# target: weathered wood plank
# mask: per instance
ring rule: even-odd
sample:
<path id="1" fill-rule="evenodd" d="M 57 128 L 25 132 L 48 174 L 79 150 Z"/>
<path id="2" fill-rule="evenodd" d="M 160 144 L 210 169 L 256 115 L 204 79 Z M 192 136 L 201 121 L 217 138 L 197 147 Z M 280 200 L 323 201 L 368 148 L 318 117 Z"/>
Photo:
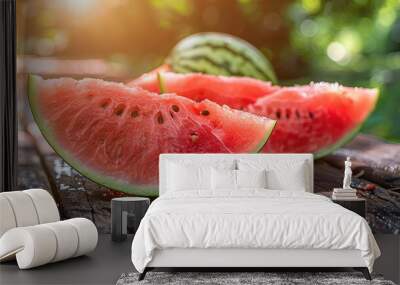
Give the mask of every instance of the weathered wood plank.
<path id="1" fill-rule="evenodd" d="M 44 158 L 46 168 L 50 176 L 51 182 L 53 186 L 59 195 L 61 201 L 59 206 L 62 210 L 62 218 L 67 219 L 77 217 L 84 217 L 93 220 L 92 209 L 88 203 L 86 191 L 81 185 L 74 172 L 69 166 L 65 166 L 63 160 L 56 155 L 49 155 Z"/>
<path id="2" fill-rule="evenodd" d="M 339 149 L 332 154 L 320 160 L 315 162 L 315 192 L 331 191 L 333 187 L 340 187 L 342 184 L 344 165 L 344 161 L 347 156 L 351 156 L 353 173 L 352 187 L 358 189 L 358 195 L 367 199 L 367 219 L 373 231 L 379 233 L 400 234 L 400 144 L 392 144 L 384 142 L 372 136 L 361 134 L 348 144 Z M 329 196 L 332 192 L 325 192 Z"/>
<path id="3" fill-rule="evenodd" d="M 119 197 L 123 195 L 122 193 L 116 192 L 91 181 L 73 169 L 56 154 L 50 154 L 45 156 L 46 164 L 51 174 L 51 179 L 53 179 L 62 201 L 62 206 L 64 214 L 64 218 L 85 217 L 93 221 L 98 229 L 100 233 L 110 233 L 110 200 L 114 197 Z"/>
<path id="4" fill-rule="evenodd" d="M 23 190 L 31 188 L 41 188 L 46 190 L 50 190 L 50 185 L 46 175 L 42 167 L 40 162 L 40 158 L 33 144 L 33 142 L 29 135 L 22 131 L 20 131 L 18 135 L 18 154 L 17 177 L 17 190 Z"/>
<path id="5" fill-rule="evenodd" d="M 384 142 L 374 137 L 367 135 L 358 135 L 353 141 L 323 159 L 323 160 L 340 169 L 343 169 L 343 162 L 348 155 L 352 158 L 353 174 L 362 173 L 363 178 L 376 183 L 386 188 L 400 188 L 400 144 L 392 144 Z"/>
<path id="6" fill-rule="evenodd" d="M 396 234 L 400 234 L 400 198 L 399 193 L 381 187 L 360 179 L 354 178 L 352 182 L 352 187 L 358 189 L 358 193 L 364 198 L 367 199 L 367 209 L 368 221 L 373 231 L 379 233 Z"/>
<path id="7" fill-rule="evenodd" d="M 391 197 L 393 193 L 397 194 L 396 192 L 385 189 L 368 182 L 357 179 L 352 182 L 352 187 L 357 189 L 357 195 L 366 199 L 366 218 L 373 232 L 383 234 L 400 234 L 400 212 L 399 202 L 398 198 L 397 201 Z M 330 198 L 332 194 L 330 190 L 326 192 L 318 192 Z M 374 190 L 370 190 L 372 185 L 374 185 Z M 390 199 L 386 199 L 389 195 Z"/>
<path id="8" fill-rule="evenodd" d="M 334 187 L 339 187 L 342 185 L 343 175 L 343 171 L 339 169 L 334 167 L 326 162 L 322 160 L 316 160 L 314 163 L 314 192 L 318 193 L 319 192 L 332 191 Z"/>

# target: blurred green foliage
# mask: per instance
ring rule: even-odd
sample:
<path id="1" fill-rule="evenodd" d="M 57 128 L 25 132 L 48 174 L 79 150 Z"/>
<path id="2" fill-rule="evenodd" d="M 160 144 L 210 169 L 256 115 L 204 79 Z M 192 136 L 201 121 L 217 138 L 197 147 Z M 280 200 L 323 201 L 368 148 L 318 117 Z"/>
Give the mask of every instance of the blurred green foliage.
<path id="1" fill-rule="evenodd" d="M 301 81 L 315 80 L 338 81 L 343 84 L 351 86 L 362 86 L 380 89 L 380 97 L 376 109 L 364 125 L 362 131 L 396 142 L 400 142 L 400 33 L 400 1 L 396 0 L 376 1 L 362 0 L 346 1 L 338 0 L 332 1 L 310 0 L 303 0 L 295 2 L 288 10 L 288 15 L 292 22 L 291 41 L 294 48 L 298 51 L 308 64 L 309 70 Z"/>
<path id="2" fill-rule="evenodd" d="M 363 132 L 370 133 L 391 141 L 400 143 L 400 0 L 279 0 L 150 0 L 142 1 L 120 0 L 17 0 L 17 29 L 19 33 L 18 45 L 20 53 L 39 56 L 65 58 L 101 58 L 125 64 L 130 71 L 127 77 L 132 78 L 159 65 L 177 42 L 189 34 L 208 31 L 224 32 L 243 38 L 257 47 L 271 60 L 281 84 L 287 85 L 321 81 L 339 82 L 345 85 L 379 88 L 381 96 L 376 109 L 364 125 Z"/>

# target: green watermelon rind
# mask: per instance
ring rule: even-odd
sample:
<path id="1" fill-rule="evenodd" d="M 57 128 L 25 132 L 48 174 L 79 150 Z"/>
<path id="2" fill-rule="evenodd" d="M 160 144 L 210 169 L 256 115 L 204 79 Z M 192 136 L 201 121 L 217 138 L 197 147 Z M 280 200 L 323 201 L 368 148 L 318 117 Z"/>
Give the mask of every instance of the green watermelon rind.
<path id="1" fill-rule="evenodd" d="M 267 143 L 269 138 L 270 138 L 272 133 L 275 128 L 277 122 L 276 120 L 271 122 L 272 125 L 268 127 L 270 128 L 268 130 L 265 134 L 259 144 L 257 144 L 257 145 L 253 151 L 250 151 L 250 153 L 257 153 L 261 152 L 264 147 Z"/>
<path id="2" fill-rule="evenodd" d="M 363 124 L 359 124 L 350 131 L 338 141 L 335 143 L 318 151 L 319 152 L 314 153 L 314 159 L 318 159 L 330 154 L 345 144 L 349 142 L 357 135 Z"/>
<path id="3" fill-rule="evenodd" d="M 246 62 L 250 64 L 260 75 L 258 76 L 254 74 L 246 73 L 241 75 L 242 76 L 248 76 L 263 80 L 269 80 L 276 84 L 277 80 L 272 66 L 266 57 L 257 49 L 249 43 L 242 39 L 227 34 L 215 33 L 198 33 L 190 36 L 184 39 L 175 46 L 166 61 L 170 65 L 174 71 L 183 73 L 194 72 L 199 72 L 216 75 L 234 75 L 241 76 L 228 69 L 229 67 L 213 61 L 212 57 L 208 56 L 203 51 L 201 58 L 196 60 L 190 56 L 190 50 L 194 51 L 197 48 L 203 48 L 207 47 L 211 49 L 216 49 L 220 51 L 225 49 L 230 54 L 236 57 L 240 57 Z M 198 60 L 209 61 L 210 68 L 219 69 L 219 71 L 201 70 L 195 64 L 200 61 Z M 190 45 L 190 41 L 195 42 Z M 187 65 L 189 61 L 190 65 Z"/>
<path id="4" fill-rule="evenodd" d="M 149 197 L 158 197 L 158 187 L 144 186 L 134 185 L 116 180 L 116 179 L 97 172 L 85 166 L 79 161 L 73 157 L 73 155 L 64 150 L 64 148 L 58 144 L 56 139 L 53 135 L 51 128 L 42 117 L 38 108 L 37 95 L 37 81 L 41 80 L 39 76 L 29 75 L 28 80 L 28 97 L 33 116 L 37 124 L 45 139 L 58 155 L 64 159 L 68 164 L 81 174 L 94 182 L 112 189 L 119 189 L 115 190 L 129 194 L 139 195 Z"/>
<path id="5" fill-rule="evenodd" d="M 66 163 L 67 163 L 78 172 L 94 182 L 115 190 L 129 194 L 138 195 L 149 197 L 158 197 L 158 186 L 145 186 L 135 185 L 116 180 L 115 178 L 100 173 L 85 166 L 71 154 L 64 149 L 57 141 L 53 134 L 51 128 L 41 116 L 37 100 L 37 82 L 42 79 L 39 76 L 29 75 L 28 80 L 28 96 L 32 114 L 43 136 L 48 143 L 60 157 L 64 159 Z M 250 150 L 249 152 L 260 152 L 267 142 L 269 137 L 275 126 L 276 121 L 272 121 L 263 137 L 257 145 L 254 150 Z"/>

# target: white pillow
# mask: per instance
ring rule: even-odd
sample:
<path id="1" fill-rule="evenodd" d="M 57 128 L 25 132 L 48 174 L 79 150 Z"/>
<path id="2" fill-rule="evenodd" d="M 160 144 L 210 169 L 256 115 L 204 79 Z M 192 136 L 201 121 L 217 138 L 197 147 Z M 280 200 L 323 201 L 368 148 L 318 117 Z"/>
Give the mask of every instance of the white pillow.
<path id="1" fill-rule="evenodd" d="M 268 161 L 258 160 L 250 161 L 242 160 L 238 160 L 238 168 L 241 170 L 255 170 L 266 169 L 267 188 L 275 190 L 302 191 L 306 191 L 307 187 L 309 183 L 308 178 L 307 171 L 309 171 L 307 165 L 305 161 L 285 160 Z"/>
<path id="2" fill-rule="evenodd" d="M 267 188 L 267 178 L 266 173 L 267 173 L 265 169 L 261 170 L 236 170 L 236 174 L 237 188 Z"/>
<path id="3" fill-rule="evenodd" d="M 296 163 L 287 168 L 275 169 L 268 170 L 267 173 L 268 188 L 273 189 L 293 191 L 306 191 L 306 187 L 307 183 L 306 179 L 305 164 L 304 162 L 300 163 Z"/>
<path id="4" fill-rule="evenodd" d="M 213 190 L 223 189 L 224 190 L 236 190 L 236 170 L 226 169 L 221 169 L 211 168 L 211 178 L 212 186 L 211 186 Z"/>
<path id="5" fill-rule="evenodd" d="M 168 163 L 168 172 L 167 183 L 169 191 L 181 191 L 197 189 L 211 189 L 210 168 L 211 167 L 187 166 L 180 164 L 172 163 Z"/>

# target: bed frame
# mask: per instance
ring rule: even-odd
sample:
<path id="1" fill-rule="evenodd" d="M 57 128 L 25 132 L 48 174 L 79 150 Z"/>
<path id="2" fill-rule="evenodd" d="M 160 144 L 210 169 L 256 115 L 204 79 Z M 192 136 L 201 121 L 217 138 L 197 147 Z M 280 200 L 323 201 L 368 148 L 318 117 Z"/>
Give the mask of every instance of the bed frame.
<path id="1" fill-rule="evenodd" d="M 139 280 L 143 280 L 147 272 L 156 268 L 230 268 L 236 271 L 244 271 L 256 268 L 260 269 L 264 268 L 338 268 L 349 267 L 362 272 L 367 281 L 372 279 L 359 250 L 340 250 L 318 249 L 248 249 L 228 248 L 220 249 L 212 248 L 208 249 L 186 248 L 171 248 L 169 249 L 156 250 L 152 260 L 145 269 L 139 276 Z M 313 192 L 313 158 L 312 154 L 162 154 L 160 157 L 159 169 L 160 177 L 159 192 L 162 196 L 167 190 L 165 186 L 168 178 L 166 173 L 167 167 L 167 161 L 172 161 L 178 159 L 187 159 L 194 163 L 202 164 L 207 161 L 210 162 L 217 160 L 255 159 L 266 159 L 272 162 L 275 160 L 296 160 L 305 161 L 308 166 L 308 183 L 307 192 Z"/>
<path id="2" fill-rule="evenodd" d="M 290 268 L 341 268 L 346 267 L 361 271 L 367 280 L 371 280 L 370 273 L 363 260 L 359 250 L 335 250 L 303 249 L 239 249 L 235 248 L 229 249 L 196 249 L 170 248 L 172 249 L 156 250 L 154 253 L 153 259 L 139 276 L 139 280 L 143 280 L 147 272 L 156 268 L 204 268 L 208 269 L 217 268 L 230 268 L 236 271 L 242 271 L 258 269 L 284 268 L 290 270 Z"/>

